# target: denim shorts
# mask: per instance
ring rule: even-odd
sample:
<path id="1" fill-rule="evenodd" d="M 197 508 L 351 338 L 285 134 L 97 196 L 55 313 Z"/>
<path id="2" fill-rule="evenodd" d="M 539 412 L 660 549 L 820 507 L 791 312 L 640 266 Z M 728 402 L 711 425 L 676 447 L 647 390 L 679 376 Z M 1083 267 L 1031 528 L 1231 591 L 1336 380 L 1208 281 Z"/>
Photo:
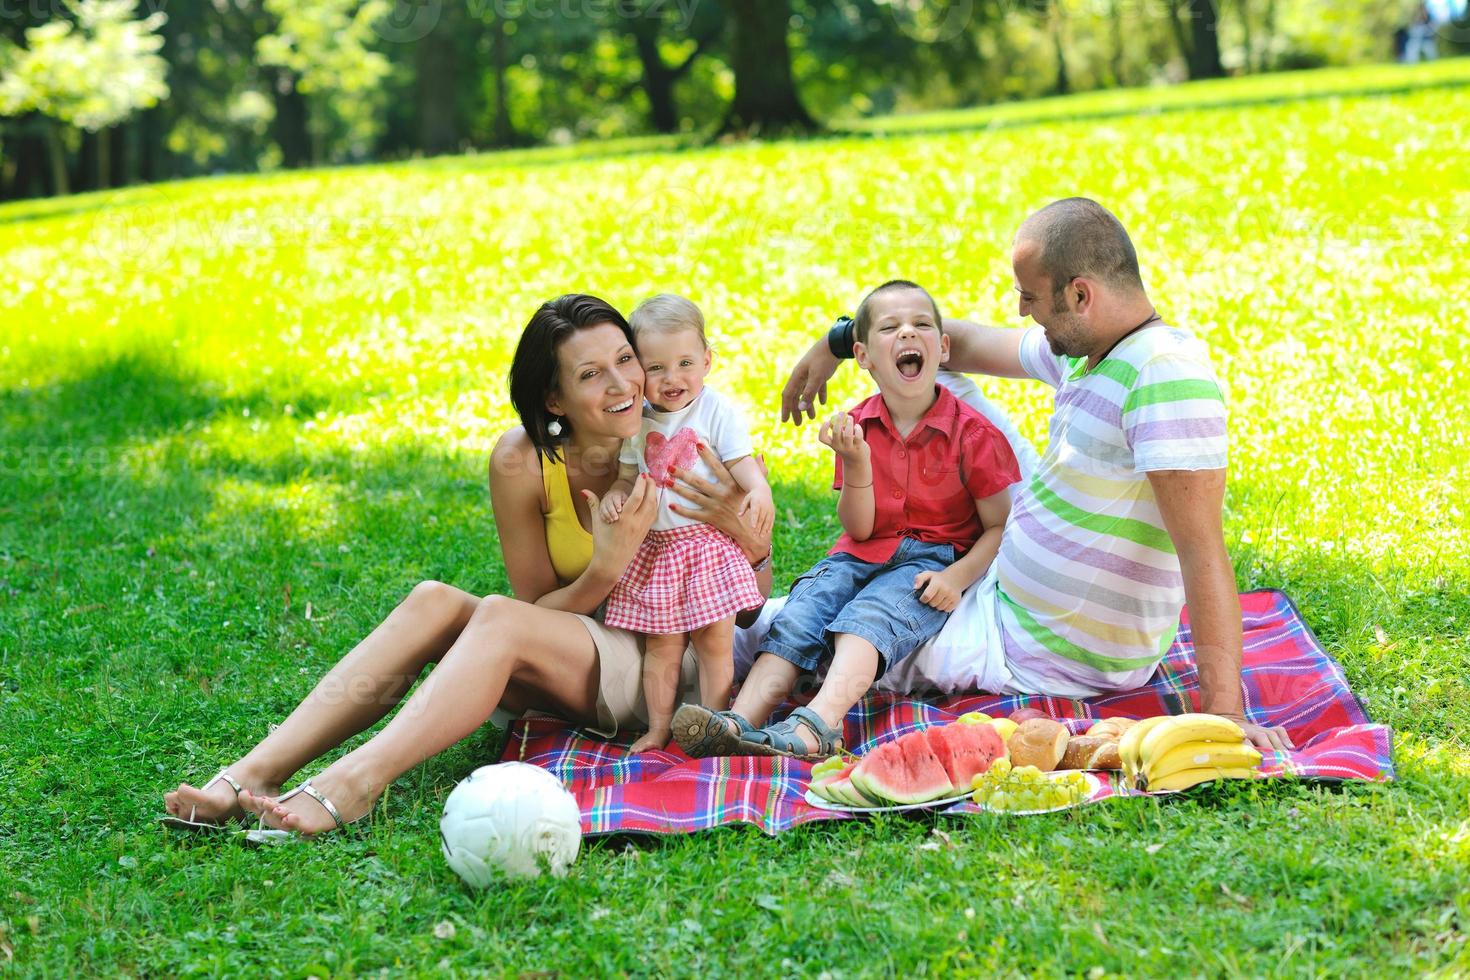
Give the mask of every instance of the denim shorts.
<path id="1" fill-rule="evenodd" d="M 871 642 L 880 654 L 878 677 L 939 632 L 949 615 L 921 602 L 913 580 L 922 571 L 941 571 L 955 562 L 954 546 L 903 538 L 891 559 L 878 565 L 841 553 L 829 555 L 794 582 L 786 603 L 777 615 L 761 648 L 811 673 L 833 655 L 836 634 L 852 634 Z"/>

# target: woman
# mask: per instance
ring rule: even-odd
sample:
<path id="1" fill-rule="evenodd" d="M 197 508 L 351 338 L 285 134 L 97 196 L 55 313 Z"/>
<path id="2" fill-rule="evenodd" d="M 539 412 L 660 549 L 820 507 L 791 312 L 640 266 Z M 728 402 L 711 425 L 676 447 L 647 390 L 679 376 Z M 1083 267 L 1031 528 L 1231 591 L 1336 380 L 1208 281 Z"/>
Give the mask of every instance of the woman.
<path id="1" fill-rule="evenodd" d="M 389 784 L 407 770 L 472 733 L 497 709 L 515 714 L 530 710 L 546 711 L 610 737 L 645 724 L 640 674 L 641 638 L 592 619 L 640 544 L 656 513 L 657 489 L 641 479 L 614 525 L 599 520 L 598 501 L 617 478 L 619 445 L 639 431 L 644 378 L 626 319 L 611 306 L 592 296 L 572 293 L 542 304 L 522 335 L 510 371 L 511 399 L 523 423 L 500 437 L 489 462 L 493 514 L 514 599 L 494 595 L 482 598 L 439 582 L 422 582 L 373 632 L 339 662 L 282 724 L 239 760 L 200 789 L 184 784 L 164 796 L 171 826 L 219 824 L 253 811 L 269 826 L 312 835 L 365 817 Z M 758 585 L 769 596 L 770 535 L 759 535 L 736 516 L 742 493 L 729 473 L 709 454 L 717 485 L 687 477 L 677 492 L 699 506 L 679 509 L 730 534 L 758 570 Z M 381 719 L 430 662 L 438 664 L 383 731 L 283 797 L 275 797 L 289 775 Z M 698 691 L 692 651 L 685 650 L 680 696 Z"/>

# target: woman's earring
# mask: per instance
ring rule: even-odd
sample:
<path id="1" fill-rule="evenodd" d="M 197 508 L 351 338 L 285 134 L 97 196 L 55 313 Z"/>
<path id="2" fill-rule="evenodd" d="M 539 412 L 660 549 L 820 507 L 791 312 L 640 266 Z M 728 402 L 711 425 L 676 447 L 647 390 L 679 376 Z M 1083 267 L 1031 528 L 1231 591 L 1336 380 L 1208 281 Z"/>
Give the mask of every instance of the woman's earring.
<path id="1" fill-rule="evenodd" d="M 562 432 L 562 426 L 559 420 L 555 418 L 547 425 L 547 432 L 553 437 L 559 436 Z"/>

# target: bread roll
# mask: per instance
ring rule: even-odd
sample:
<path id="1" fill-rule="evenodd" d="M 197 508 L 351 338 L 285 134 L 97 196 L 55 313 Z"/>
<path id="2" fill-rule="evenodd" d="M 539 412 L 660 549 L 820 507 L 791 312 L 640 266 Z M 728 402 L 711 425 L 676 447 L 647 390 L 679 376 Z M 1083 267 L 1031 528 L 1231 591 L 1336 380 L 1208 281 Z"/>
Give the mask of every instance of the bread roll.
<path id="1" fill-rule="evenodd" d="M 1061 723 L 1047 718 L 1038 718 L 1024 721 L 1008 741 L 1008 752 L 1011 763 L 1016 767 L 1032 765 L 1043 771 L 1051 771 L 1057 768 L 1067 745 L 1069 733 Z"/>
<path id="2" fill-rule="evenodd" d="M 1118 753 L 1118 739 L 1108 737 L 1097 737 L 1089 734 L 1071 737 L 1068 741 L 1058 769 L 1121 769 L 1121 763 Z"/>
<path id="3" fill-rule="evenodd" d="M 1094 737 L 1110 737 L 1115 739 L 1119 738 L 1130 728 L 1138 722 L 1133 719 L 1118 717 L 1113 717 L 1096 721 L 1087 732 L 1086 735 Z"/>

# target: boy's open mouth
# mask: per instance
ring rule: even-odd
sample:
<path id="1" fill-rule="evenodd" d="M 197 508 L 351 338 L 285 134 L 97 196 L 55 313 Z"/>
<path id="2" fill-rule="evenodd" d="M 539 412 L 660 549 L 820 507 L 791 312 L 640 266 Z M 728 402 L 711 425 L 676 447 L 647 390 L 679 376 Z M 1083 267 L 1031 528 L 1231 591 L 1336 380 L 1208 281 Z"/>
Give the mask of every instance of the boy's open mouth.
<path id="1" fill-rule="evenodd" d="M 924 362 L 924 354 L 920 349 L 910 347 L 901 349 L 897 352 L 895 362 L 899 373 L 903 378 L 911 380 L 919 377 L 922 373 Z"/>

